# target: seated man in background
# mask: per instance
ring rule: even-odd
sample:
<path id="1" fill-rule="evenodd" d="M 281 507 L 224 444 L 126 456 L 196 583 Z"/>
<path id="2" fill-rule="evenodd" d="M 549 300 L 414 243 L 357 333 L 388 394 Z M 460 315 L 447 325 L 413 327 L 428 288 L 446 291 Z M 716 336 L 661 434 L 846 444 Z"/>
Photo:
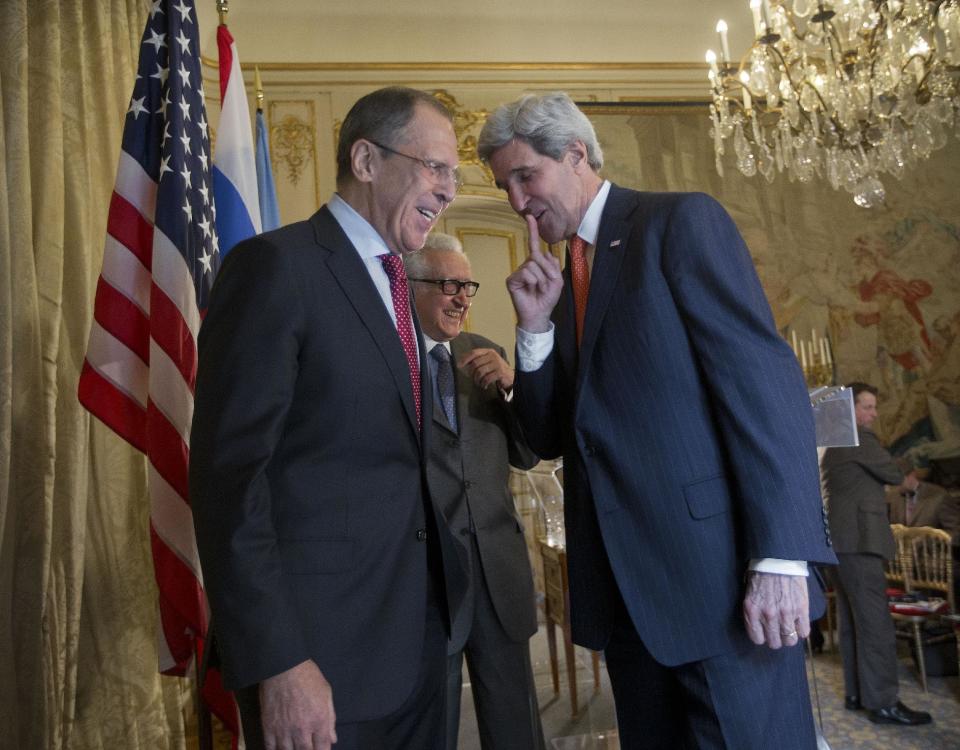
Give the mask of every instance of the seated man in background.
<path id="1" fill-rule="evenodd" d="M 960 492 L 955 488 L 949 489 L 927 481 L 921 481 L 916 490 L 912 492 L 896 487 L 887 487 L 887 500 L 890 522 L 912 527 L 926 526 L 944 530 L 950 534 L 953 560 L 953 583 L 955 601 L 960 601 Z"/>
<path id="2" fill-rule="evenodd" d="M 898 684 L 895 630 L 888 608 L 883 562 L 896 556 L 895 544 L 886 513 L 884 485 L 893 485 L 904 491 L 915 491 L 919 482 L 913 474 L 905 476 L 892 457 L 881 445 L 871 426 L 877 418 L 877 388 L 855 381 L 847 386 L 853 391 L 859 443 L 857 447 L 827 448 L 821 462 L 825 498 L 833 543 L 840 564 L 830 573 L 837 595 L 840 646 L 846 695 L 845 707 L 850 710 L 867 709 L 872 722 L 908 725 L 926 724 L 932 720 L 929 713 L 911 710 L 898 700 Z"/>
<path id="3" fill-rule="evenodd" d="M 510 464 L 522 469 L 532 468 L 538 460 L 527 444 L 510 405 L 514 376 L 503 349 L 480 335 L 460 331 L 479 285 L 471 279 L 471 265 L 456 237 L 432 232 L 422 251 L 404 257 L 423 333 L 433 391 L 433 439 L 428 456 L 427 473 L 431 494 L 443 511 L 452 533 L 463 541 L 468 552 L 469 588 L 448 643 L 446 748 L 453 750 L 457 747 L 464 654 L 470 675 L 481 745 L 484 750 L 538 750 L 544 743 L 529 652 L 529 638 L 536 632 L 537 623 L 532 575 L 523 533 L 508 486 Z"/>
<path id="4" fill-rule="evenodd" d="M 890 522 L 912 527 L 926 526 L 944 530 L 951 534 L 953 546 L 960 544 L 960 496 L 949 493 L 944 487 L 925 481 L 919 481 L 917 488 L 912 491 L 897 487 L 887 487 L 886 498 Z"/>

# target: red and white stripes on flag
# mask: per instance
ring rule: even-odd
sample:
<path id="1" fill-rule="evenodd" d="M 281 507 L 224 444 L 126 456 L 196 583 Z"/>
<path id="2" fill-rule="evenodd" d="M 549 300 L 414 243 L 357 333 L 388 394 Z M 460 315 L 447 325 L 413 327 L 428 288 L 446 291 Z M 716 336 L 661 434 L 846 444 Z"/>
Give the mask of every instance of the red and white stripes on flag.
<path id="1" fill-rule="evenodd" d="M 195 12 L 191 0 L 159 0 L 153 4 L 142 40 L 137 77 L 126 118 L 116 181 L 110 205 L 102 271 L 97 285 L 93 323 L 77 392 L 82 405 L 143 454 L 149 461 L 150 535 L 160 602 L 159 669 L 166 674 L 185 675 L 207 636 L 208 615 L 194 533 L 188 486 L 189 447 L 197 363 L 196 340 L 209 293 L 220 262 L 210 170 L 210 143 L 204 105 Z M 204 693 L 214 712 L 230 726 L 236 729 L 236 712 L 229 695 L 215 689 Z"/>

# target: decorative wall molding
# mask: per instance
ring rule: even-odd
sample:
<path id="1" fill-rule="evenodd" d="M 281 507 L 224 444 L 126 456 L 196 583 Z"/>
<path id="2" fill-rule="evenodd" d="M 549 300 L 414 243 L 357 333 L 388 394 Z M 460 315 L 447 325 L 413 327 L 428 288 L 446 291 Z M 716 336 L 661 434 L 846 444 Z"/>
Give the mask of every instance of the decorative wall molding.
<path id="1" fill-rule="evenodd" d="M 315 126 L 294 115 L 289 114 L 282 117 L 278 123 L 270 126 L 271 153 L 274 159 L 285 167 L 289 181 L 294 185 L 298 184 L 305 168 L 311 166 L 316 150 L 316 135 Z"/>

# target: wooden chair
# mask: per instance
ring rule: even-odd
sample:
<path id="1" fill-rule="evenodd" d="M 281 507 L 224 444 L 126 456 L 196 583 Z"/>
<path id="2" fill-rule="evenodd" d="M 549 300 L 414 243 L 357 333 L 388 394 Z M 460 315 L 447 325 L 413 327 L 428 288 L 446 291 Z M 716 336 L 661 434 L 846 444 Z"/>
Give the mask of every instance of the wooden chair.
<path id="1" fill-rule="evenodd" d="M 887 584 L 887 597 L 905 593 L 908 589 L 908 573 L 910 565 L 909 552 L 904 545 L 904 531 L 908 528 L 902 524 L 891 524 L 891 530 L 895 541 L 896 553 L 893 559 L 886 561 L 885 566 L 885 573 Z"/>
<path id="2" fill-rule="evenodd" d="M 898 556 L 903 567 L 907 592 L 937 597 L 926 602 L 908 603 L 891 602 L 890 607 L 893 619 L 904 627 L 904 636 L 911 638 L 916 652 L 923 690 L 927 692 L 927 677 L 923 650 L 924 646 L 952 639 L 954 635 L 950 632 L 937 636 L 924 638 L 923 627 L 928 622 L 936 620 L 942 615 L 956 613 L 953 590 L 951 537 L 946 531 L 929 527 L 904 528 L 899 540 Z M 941 604 L 934 604 L 939 599 Z"/>

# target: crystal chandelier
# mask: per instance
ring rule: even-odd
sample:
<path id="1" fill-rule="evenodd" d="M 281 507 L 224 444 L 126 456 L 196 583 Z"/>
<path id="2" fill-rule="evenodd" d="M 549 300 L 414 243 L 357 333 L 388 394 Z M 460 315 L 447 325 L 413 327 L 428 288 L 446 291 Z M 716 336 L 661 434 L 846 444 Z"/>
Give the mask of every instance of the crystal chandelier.
<path id="1" fill-rule="evenodd" d="M 771 182 L 777 172 L 785 172 L 790 180 L 809 181 L 815 175 L 826 179 L 834 189 L 845 188 L 859 206 L 870 207 L 882 204 L 886 193 L 879 176 L 885 172 L 899 179 L 907 169 L 947 143 L 949 130 L 960 137 L 960 0 L 837 0 L 831 4 L 806 0 L 750 0 L 755 40 L 737 65 L 730 58 L 725 21 L 718 21 L 721 57 L 711 50 L 706 53 L 713 99 L 710 109 L 718 174 L 723 175 L 722 159 L 727 139 L 732 137 L 738 171 L 749 177 L 758 172 Z"/>

